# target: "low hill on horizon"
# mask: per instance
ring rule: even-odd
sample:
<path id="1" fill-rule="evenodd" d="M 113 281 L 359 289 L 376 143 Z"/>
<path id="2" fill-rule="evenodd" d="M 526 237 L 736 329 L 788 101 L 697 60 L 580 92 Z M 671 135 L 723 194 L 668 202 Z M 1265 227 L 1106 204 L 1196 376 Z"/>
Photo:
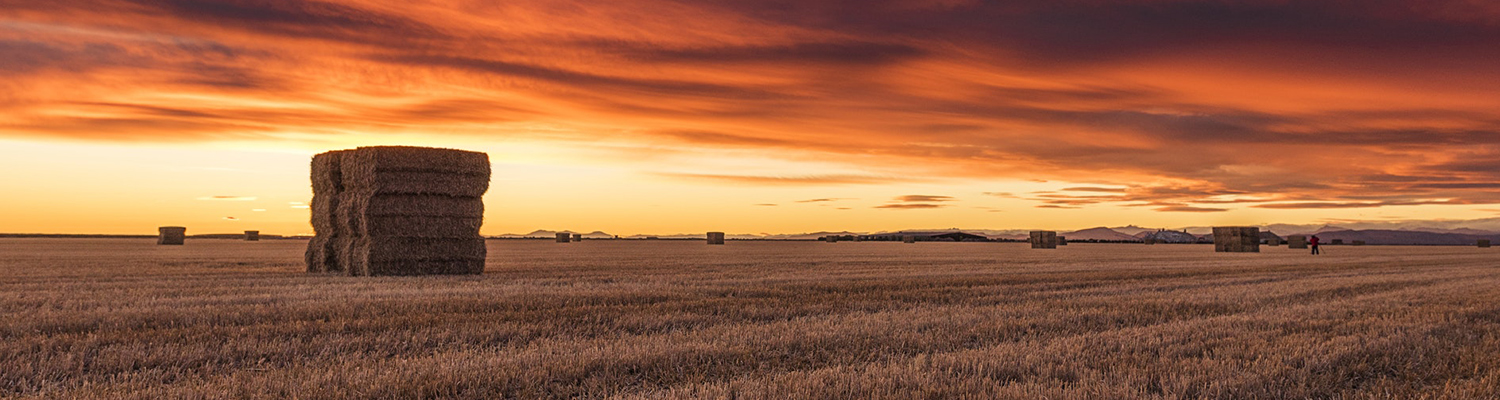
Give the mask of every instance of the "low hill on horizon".
<path id="1" fill-rule="evenodd" d="M 1500 241 L 1500 234 L 1493 233 L 1476 235 L 1452 233 L 1443 233 L 1401 230 L 1344 230 L 1342 231 L 1329 231 L 1317 233 L 1322 243 L 1330 243 L 1336 239 L 1342 240 L 1346 245 L 1356 240 L 1361 240 L 1371 245 L 1459 245 L 1474 246 L 1480 238 Z"/>
<path id="2" fill-rule="evenodd" d="M 1062 232 L 1057 235 L 1061 236 L 1065 236 L 1068 241 L 1088 241 L 1125 242 L 1138 242 L 1142 240 L 1137 237 L 1119 232 L 1107 227 L 1097 227 L 1071 232 Z"/>

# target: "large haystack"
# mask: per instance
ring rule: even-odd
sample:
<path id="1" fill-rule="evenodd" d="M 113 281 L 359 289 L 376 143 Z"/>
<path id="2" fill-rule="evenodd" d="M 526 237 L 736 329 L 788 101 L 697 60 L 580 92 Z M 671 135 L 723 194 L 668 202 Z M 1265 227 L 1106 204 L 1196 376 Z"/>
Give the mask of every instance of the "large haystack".
<path id="1" fill-rule="evenodd" d="M 260 241 L 260 232 L 255 230 L 248 230 L 244 232 L 244 236 L 246 241 Z"/>
<path id="2" fill-rule="evenodd" d="M 707 232 L 707 244 L 712 245 L 721 245 L 725 244 L 725 232 Z"/>
<path id="3" fill-rule="evenodd" d="M 555 234 L 557 244 L 558 243 L 571 243 L 571 234 L 564 232 L 560 232 Z"/>
<path id="4" fill-rule="evenodd" d="M 1308 244 L 1306 236 L 1302 235 L 1290 235 L 1286 237 L 1286 241 L 1289 248 L 1294 249 L 1308 249 Z"/>
<path id="5" fill-rule="evenodd" d="M 340 272 L 356 276 L 450 274 L 477 274 L 482 272 L 486 255 L 484 240 L 479 232 L 483 222 L 483 195 L 488 189 L 490 174 L 489 158 L 483 153 L 448 149 L 389 146 L 327 152 L 314 157 L 312 163 L 313 199 L 311 203 L 313 227 L 316 235 L 309 243 L 306 258 L 309 272 Z"/>
<path id="6" fill-rule="evenodd" d="M 1055 249 L 1058 244 L 1058 237 L 1056 231 L 1031 231 L 1029 235 L 1029 241 L 1032 249 Z"/>
<path id="7" fill-rule="evenodd" d="M 1216 252 L 1259 252 L 1259 248 L 1261 239 L 1259 228 L 1255 227 L 1213 227 L 1213 235 Z"/>
<path id="8" fill-rule="evenodd" d="M 1477 247 L 1482 248 L 1490 248 L 1491 246 L 1491 240 L 1489 239 L 1479 239 L 1477 242 Z"/>
<path id="9" fill-rule="evenodd" d="M 165 226 L 163 227 L 159 227 L 158 245 L 184 245 L 186 227 L 170 226 Z"/>

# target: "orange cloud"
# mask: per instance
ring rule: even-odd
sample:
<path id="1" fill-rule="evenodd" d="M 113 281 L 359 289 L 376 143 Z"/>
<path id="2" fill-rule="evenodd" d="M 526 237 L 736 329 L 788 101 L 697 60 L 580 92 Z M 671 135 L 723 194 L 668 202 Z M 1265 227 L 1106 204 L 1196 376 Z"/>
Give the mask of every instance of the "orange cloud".
<path id="1" fill-rule="evenodd" d="M 7 3 L 0 15 L 0 94 L 0 136 L 93 141 L 174 142 L 315 140 L 349 135 L 410 134 L 617 144 L 656 151 L 739 150 L 769 158 L 840 163 L 875 171 L 902 171 L 903 176 L 845 174 L 793 176 L 663 173 L 677 179 L 760 185 L 872 185 L 940 178 L 1090 181 L 1088 185 L 1022 196 L 1050 209 L 1124 203 L 1166 212 L 1213 212 L 1243 205 L 1266 209 L 1381 207 L 1395 205 L 1500 203 L 1499 74 L 1490 61 L 1500 57 L 1500 13 L 1479 1 L 1447 0 L 1427 2 L 1379 1 L 1352 7 L 1338 1 L 1284 1 L 961 2 L 933 8 L 901 2 L 797 1 L 762 4 L 652 0 L 615 2 L 519 1 L 498 3 L 449 0 L 402 6 L 363 0 L 283 2 L 256 0 L 60 0 Z"/>

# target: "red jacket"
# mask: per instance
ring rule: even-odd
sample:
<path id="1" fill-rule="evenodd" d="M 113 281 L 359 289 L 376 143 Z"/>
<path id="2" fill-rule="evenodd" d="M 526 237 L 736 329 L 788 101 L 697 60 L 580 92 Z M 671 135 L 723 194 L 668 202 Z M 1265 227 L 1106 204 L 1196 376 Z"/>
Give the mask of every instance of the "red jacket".
<path id="1" fill-rule="evenodd" d="M 1314 236 L 1315 237 L 1310 238 L 1310 242 L 1309 243 L 1314 246 L 1318 245 L 1319 243 L 1319 238 Z"/>

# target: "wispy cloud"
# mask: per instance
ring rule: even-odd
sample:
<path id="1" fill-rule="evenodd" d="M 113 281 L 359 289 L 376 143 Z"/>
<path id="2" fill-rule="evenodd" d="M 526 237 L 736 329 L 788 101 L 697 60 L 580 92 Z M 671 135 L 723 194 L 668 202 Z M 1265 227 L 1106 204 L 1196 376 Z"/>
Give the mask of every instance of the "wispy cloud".
<path id="1" fill-rule="evenodd" d="M 873 208 L 882 209 L 931 209 L 947 207 L 947 205 L 941 204 L 917 203 L 900 203 L 896 204 L 888 204 L 876 206 Z"/>
<path id="2" fill-rule="evenodd" d="M 1199 213 L 1222 212 L 1228 211 L 1228 209 L 1223 208 L 1201 207 L 1182 205 L 1174 205 L 1172 206 L 1168 206 L 1156 208 L 1154 210 L 1165 212 L 1195 212 Z"/>
<path id="3" fill-rule="evenodd" d="M 1123 193 L 1127 192 L 1127 188 L 1118 188 L 1096 187 L 1067 187 L 1059 190 L 1064 191 L 1087 192 L 1102 192 Z"/>
<path id="4" fill-rule="evenodd" d="M 944 202 L 952 201 L 956 200 L 952 196 L 932 195 L 907 195 L 894 198 L 893 201 L 902 202 Z"/>
<path id="5" fill-rule="evenodd" d="M 1333 209 L 1356 208 L 1372 208 L 1384 205 L 1378 202 L 1362 202 L 1350 203 L 1328 202 L 1298 202 L 1296 203 L 1283 203 L 1261 204 L 1250 206 L 1255 208 L 1276 209 Z"/>
<path id="6" fill-rule="evenodd" d="M 857 175 L 820 175 L 798 176 L 767 176 L 745 175 L 698 174 L 686 173 L 658 173 L 659 176 L 688 180 L 707 181 L 734 184 L 748 184 L 772 186 L 844 185 L 890 183 L 894 179 L 871 176 Z"/>
<path id="7" fill-rule="evenodd" d="M 893 198 L 890 203 L 873 207 L 877 209 L 893 209 L 902 210 L 943 208 L 949 205 L 939 203 L 955 201 L 953 197 L 949 196 L 935 195 L 905 195 Z"/>
<path id="8" fill-rule="evenodd" d="M 828 202 L 832 202 L 846 200 L 854 200 L 850 198 L 820 198 L 816 199 L 799 200 L 795 203 L 809 203 Z"/>

